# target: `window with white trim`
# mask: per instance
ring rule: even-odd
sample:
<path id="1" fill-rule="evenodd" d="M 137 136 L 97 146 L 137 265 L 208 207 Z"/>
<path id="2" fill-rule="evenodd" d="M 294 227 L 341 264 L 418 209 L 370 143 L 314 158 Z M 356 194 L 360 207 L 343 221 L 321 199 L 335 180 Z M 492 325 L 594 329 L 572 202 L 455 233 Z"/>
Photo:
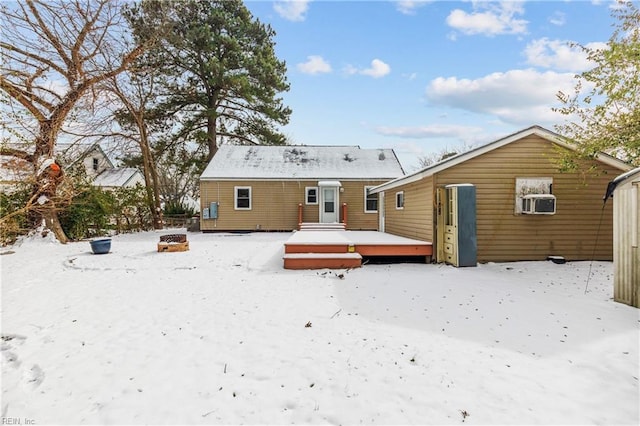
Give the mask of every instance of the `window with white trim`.
<path id="1" fill-rule="evenodd" d="M 404 207 L 404 192 L 402 191 L 396 193 L 396 209 L 403 209 Z"/>
<path id="2" fill-rule="evenodd" d="M 234 189 L 234 204 L 235 210 L 251 210 L 251 187 L 237 186 Z"/>
<path id="3" fill-rule="evenodd" d="M 524 209 L 525 204 L 528 200 L 525 198 L 534 194 L 553 194 L 553 177 L 516 177 L 515 184 L 515 214 L 522 214 Z"/>
<path id="4" fill-rule="evenodd" d="M 364 213 L 376 213 L 378 210 L 378 194 L 372 194 L 368 191 L 375 186 L 364 186 Z"/>
<path id="5" fill-rule="evenodd" d="M 318 203 L 318 188 L 316 187 L 306 187 L 305 190 L 305 203 L 308 205 L 317 205 Z"/>

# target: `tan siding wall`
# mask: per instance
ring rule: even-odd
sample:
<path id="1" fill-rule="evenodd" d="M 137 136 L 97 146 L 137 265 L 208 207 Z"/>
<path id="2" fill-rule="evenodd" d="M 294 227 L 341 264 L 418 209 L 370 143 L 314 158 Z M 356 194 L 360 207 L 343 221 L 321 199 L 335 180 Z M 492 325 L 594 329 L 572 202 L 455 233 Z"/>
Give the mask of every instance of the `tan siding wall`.
<path id="1" fill-rule="evenodd" d="M 204 181 L 200 182 L 201 192 L 201 209 L 209 206 L 210 202 L 219 201 L 218 219 L 201 220 L 201 230 L 206 231 L 258 230 L 273 231 L 289 231 L 297 228 L 298 222 L 298 204 L 303 203 L 303 222 L 317 222 L 319 218 L 319 205 L 305 205 L 305 187 L 317 187 L 317 180 L 313 181 Z M 364 214 L 364 185 L 373 186 L 386 182 L 382 179 L 374 181 L 341 181 L 344 189 L 340 194 L 339 199 L 340 205 L 346 201 L 348 205 L 347 224 L 349 229 L 377 229 L 377 217 L 376 213 Z M 234 190 L 235 186 L 248 186 L 252 188 L 252 210 L 234 210 Z"/>
<path id="2" fill-rule="evenodd" d="M 549 142 L 536 136 L 530 136 L 475 158 L 437 174 L 435 184 L 470 183 L 477 187 L 477 216 L 478 258 L 479 262 L 496 261 L 543 260 L 550 255 L 564 256 L 567 260 L 612 259 L 612 203 L 607 203 L 603 212 L 602 198 L 608 182 L 622 171 L 602 164 L 598 164 L 603 174 L 584 178 L 574 173 L 559 173 L 553 160 L 559 157 L 556 148 Z M 553 193 L 557 198 L 556 215 L 514 215 L 515 197 L 515 181 L 517 177 L 553 177 Z M 602 222 L 599 235 L 596 234 L 602 213 Z M 594 250 L 596 239 L 598 243 Z"/>
<path id="3" fill-rule="evenodd" d="M 347 202 L 347 228 L 353 230 L 377 230 L 378 222 L 378 218 L 377 213 L 365 213 L 365 199 L 364 186 L 375 186 L 387 182 L 383 180 L 381 181 L 369 181 L 365 182 L 359 181 L 341 181 L 343 186 L 344 191 L 340 193 L 339 199 L 340 205 Z M 340 219 L 342 222 L 342 215 Z"/>
<path id="4" fill-rule="evenodd" d="M 433 241 L 433 191 L 432 178 L 428 177 L 418 182 L 411 183 L 400 187 L 385 191 L 385 232 L 401 236 L 427 241 Z M 396 209 L 396 193 L 404 191 L 404 209 Z"/>

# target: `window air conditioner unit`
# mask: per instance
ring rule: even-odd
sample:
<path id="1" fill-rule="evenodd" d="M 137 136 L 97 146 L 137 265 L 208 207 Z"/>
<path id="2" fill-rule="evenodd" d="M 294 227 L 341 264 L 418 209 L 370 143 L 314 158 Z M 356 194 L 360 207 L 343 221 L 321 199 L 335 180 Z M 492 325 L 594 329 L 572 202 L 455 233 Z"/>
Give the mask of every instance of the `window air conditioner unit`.
<path id="1" fill-rule="evenodd" d="M 551 194 L 531 194 L 523 196 L 522 200 L 522 214 L 542 214 L 553 215 L 556 211 L 556 197 Z"/>

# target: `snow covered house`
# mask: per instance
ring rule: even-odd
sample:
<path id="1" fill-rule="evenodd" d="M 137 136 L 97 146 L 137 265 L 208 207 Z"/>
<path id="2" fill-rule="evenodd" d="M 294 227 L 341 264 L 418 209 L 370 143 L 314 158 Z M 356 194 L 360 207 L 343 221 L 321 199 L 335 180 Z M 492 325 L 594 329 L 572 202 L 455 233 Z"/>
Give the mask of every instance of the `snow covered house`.
<path id="1" fill-rule="evenodd" d="M 253 231 L 257 230 L 286 231 L 297 229 L 307 223 L 341 227 L 352 230 L 376 230 L 378 225 L 378 195 L 369 194 L 368 189 L 401 176 L 405 173 L 392 149 L 362 149 L 357 146 L 246 146 L 222 145 L 200 177 L 201 213 L 201 231 Z"/>
<path id="2" fill-rule="evenodd" d="M 105 170 L 114 168 L 114 165 L 102 149 L 99 144 L 59 143 L 55 149 L 56 162 L 60 164 L 66 173 L 81 169 L 91 180 Z M 22 158 L 6 155 L 8 156 L 0 156 L 0 191 L 5 192 L 11 192 L 20 183 L 31 182 L 35 181 L 35 171 L 32 164 Z M 31 153 L 34 149 L 33 144 L 27 143 L 9 143 L 7 147 L 20 151 Z M 51 161 L 44 157 L 42 162 Z"/>
<path id="3" fill-rule="evenodd" d="M 130 188 L 139 185 L 144 186 L 145 182 L 144 177 L 138 169 L 134 168 L 112 168 L 105 170 L 94 178 L 93 185 L 103 189 L 112 190 L 119 188 Z"/>
<path id="4" fill-rule="evenodd" d="M 77 143 L 58 143 L 55 150 L 56 160 L 62 166 L 65 173 L 81 172 L 91 180 L 94 185 L 106 189 L 134 186 L 138 183 L 144 185 L 144 179 L 141 173 L 133 168 L 116 168 L 111 160 L 98 143 L 89 144 Z M 11 156 L 0 156 L 0 191 L 9 192 L 20 182 L 26 182 L 35 179 L 33 166 L 25 160 Z M 31 144 L 10 144 L 15 149 L 31 152 L 33 148 Z"/>
<path id="5" fill-rule="evenodd" d="M 471 262 L 542 260 L 555 256 L 570 260 L 592 259 L 611 260 L 613 255 L 612 227 L 613 217 L 611 205 L 603 207 L 601 190 L 612 177 L 630 169 L 629 165 L 613 157 L 603 153 L 584 168 L 594 165 L 598 172 L 585 174 L 558 171 L 561 150 L 575 149 L 557 134 L 538 126 L 533 126 L 473 150 L 448 158 L 416 172 L 382 184 L 372 189 L 372 193 L 379 195 L 379 230 L 393 234 L 433 242 L 435 261 L 455 264 L 466 256 L 472 258 Z M 464 226 L 458 222 L 461 212 L 467 215 Z"/>
<path id="6" fill-rule="evenodd" d="M 613 195 L 613 251 L 614 273 L 614 300 L 636 307 L 640 309 L 640 251 L 639 247 L 640 241 L 640 168 L 636 168 L 615 178 L 608 186 L 604 201 Z"/>

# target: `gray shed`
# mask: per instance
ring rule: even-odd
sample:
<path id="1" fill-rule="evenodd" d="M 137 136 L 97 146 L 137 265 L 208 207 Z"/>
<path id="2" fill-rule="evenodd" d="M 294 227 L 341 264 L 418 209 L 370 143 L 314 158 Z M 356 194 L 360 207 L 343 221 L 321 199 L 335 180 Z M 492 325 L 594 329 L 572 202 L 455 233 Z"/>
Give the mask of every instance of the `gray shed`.
<path id="1" fill-rule="evenodd" d="M 616 177 L 609 185 L 605 199 L 613 195 L 613 234 L 614 292 L 614 300 L 623 303 L 640 308 L 640 251 L 639 247 L 640 239 L 640 167 Z"/>

